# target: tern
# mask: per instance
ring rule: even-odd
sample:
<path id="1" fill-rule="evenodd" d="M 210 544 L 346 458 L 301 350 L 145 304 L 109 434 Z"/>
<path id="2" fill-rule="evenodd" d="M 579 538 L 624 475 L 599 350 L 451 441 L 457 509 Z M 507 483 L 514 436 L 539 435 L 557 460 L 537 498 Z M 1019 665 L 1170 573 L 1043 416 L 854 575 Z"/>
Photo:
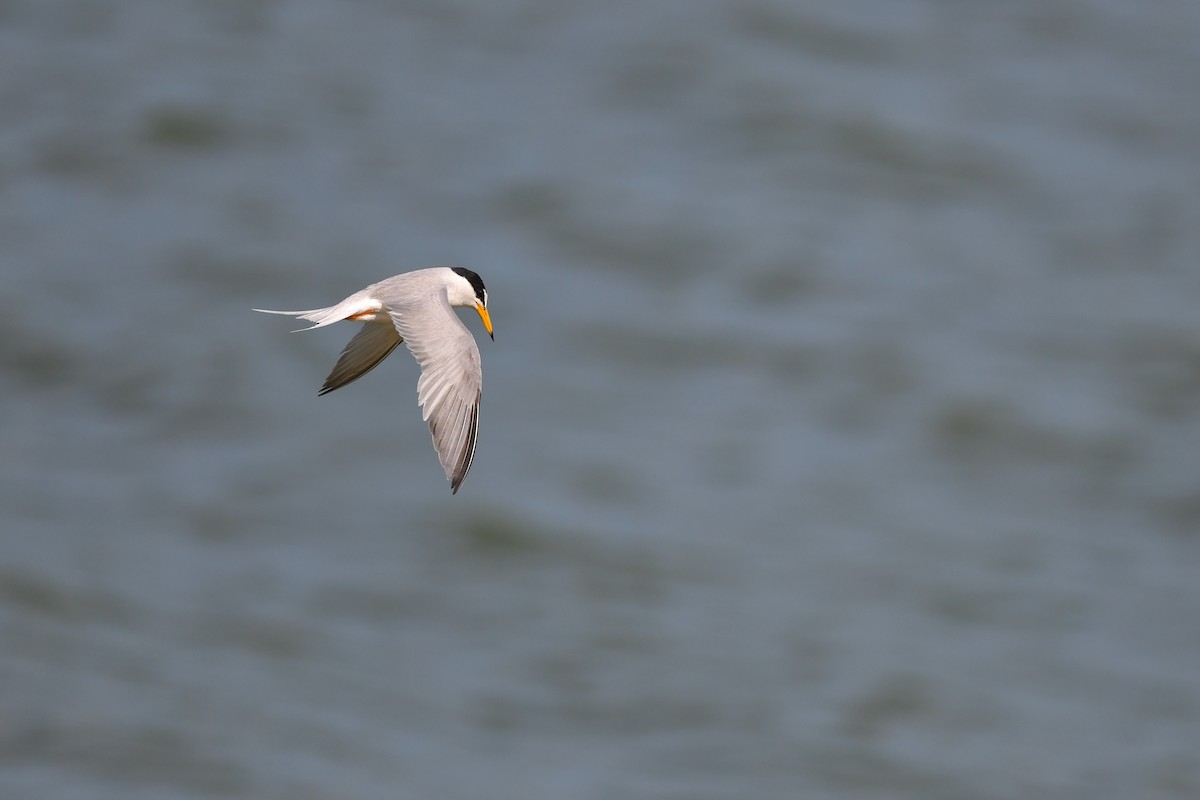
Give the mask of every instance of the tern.
<path id="1" fill-rule="evenodd" d="M 480 356 L 474 337 L 452 309 L 456 307 L 474 308 L 490 337 L 494 338 L 488 307 L 488 293 L 478 273 L 461 267 L 434 267 L 400 274 L 373 284 L 328 307 L 304 311 L 252 310 L 290 316 L 315 323 L 301 331 L 313 330 L 341 321 L 362 321 L 361 329 L 346 345 L 318 394 L 324 395 L 353 382 L 373 369 L 403 342 L 421 367 L 417 388 L 419 405 L 431 431 L 434 446 L 453 493 L 457 493 L 473 462 L 476 447 L 482 380 Z"/>

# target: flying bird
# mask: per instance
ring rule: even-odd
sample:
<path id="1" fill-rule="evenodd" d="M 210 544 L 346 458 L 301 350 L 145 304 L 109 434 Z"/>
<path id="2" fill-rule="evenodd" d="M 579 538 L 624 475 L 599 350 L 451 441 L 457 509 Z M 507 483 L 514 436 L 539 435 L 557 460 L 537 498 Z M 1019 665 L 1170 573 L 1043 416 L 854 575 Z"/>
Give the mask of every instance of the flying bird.
<path id="1" fill-rule="evenodd" d="M 304 311 L 252 310 L 295 317 L 315 323 L 303 332 L 343 321 L 362 321 L 361 329 L 347 344 L 318 394 L 323 395 L 349 384 L 371 371 L 403 341 L 420 366 L 421 374 L 417 384 L 419 405 L 432 433 L 433 444 L 454 494 L 458 491 L 473 461 L 476 447 L 482 379 L 480 356 L 474 337 L 452 309 L 456 307 L 474 308 L 493 341 L 487 290 L 478 274 L 462 267 L 434 267 L 396 275 L 369 286 L 328 307 Z"/>

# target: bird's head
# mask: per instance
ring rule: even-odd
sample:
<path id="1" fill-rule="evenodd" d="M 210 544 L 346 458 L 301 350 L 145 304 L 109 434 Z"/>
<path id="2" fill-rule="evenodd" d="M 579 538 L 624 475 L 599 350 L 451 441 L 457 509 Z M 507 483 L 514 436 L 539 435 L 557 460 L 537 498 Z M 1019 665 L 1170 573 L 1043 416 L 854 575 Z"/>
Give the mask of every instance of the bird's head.
<path id="1" fill-rule="evenodd" d="M 475 309 L 479 315 L 490 337 L 494 340 L 493 330 L 488 309 L 488 294 L 482 280 L 478 274 L 468 269 L 461 267 L 450 267 L 451 271 L 457 276 L 457 280 L 452 280 L 449 292 L 449 300 L 452 306 L 459 307 L 470 307 Z"/>

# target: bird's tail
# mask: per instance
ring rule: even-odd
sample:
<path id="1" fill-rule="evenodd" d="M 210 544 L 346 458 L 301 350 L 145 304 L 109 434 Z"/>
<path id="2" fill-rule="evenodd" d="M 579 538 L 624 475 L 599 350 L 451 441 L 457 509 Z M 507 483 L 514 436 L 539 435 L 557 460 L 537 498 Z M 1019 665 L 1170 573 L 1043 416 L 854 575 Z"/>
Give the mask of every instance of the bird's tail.
<path id="1" fill-rule="evenodd" d="M 287 311 L 260 309 L 251 309 L 258 312 L 289 316 L 312 322 L 311 326 L 293 332 L 304 331 L 326 326 L 337 322 L 355 317 L 361 314 L 379 311 L 382 305 L 370 298 L 352 295 L 339 303 L 329 307 L 300 311 Z"/>

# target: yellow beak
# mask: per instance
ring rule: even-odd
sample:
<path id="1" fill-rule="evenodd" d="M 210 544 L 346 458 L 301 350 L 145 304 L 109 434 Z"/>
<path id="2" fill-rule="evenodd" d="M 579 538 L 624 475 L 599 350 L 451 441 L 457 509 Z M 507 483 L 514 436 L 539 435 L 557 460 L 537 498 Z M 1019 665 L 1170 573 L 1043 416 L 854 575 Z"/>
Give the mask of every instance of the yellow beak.
<path id="1" fill-rule="evenodd" d="M 488 310 L 481 304 L 477 302 L 475 305 L 475 309 L 480 317 L 490 338 L 494 340 L 493 329 Z"/>

